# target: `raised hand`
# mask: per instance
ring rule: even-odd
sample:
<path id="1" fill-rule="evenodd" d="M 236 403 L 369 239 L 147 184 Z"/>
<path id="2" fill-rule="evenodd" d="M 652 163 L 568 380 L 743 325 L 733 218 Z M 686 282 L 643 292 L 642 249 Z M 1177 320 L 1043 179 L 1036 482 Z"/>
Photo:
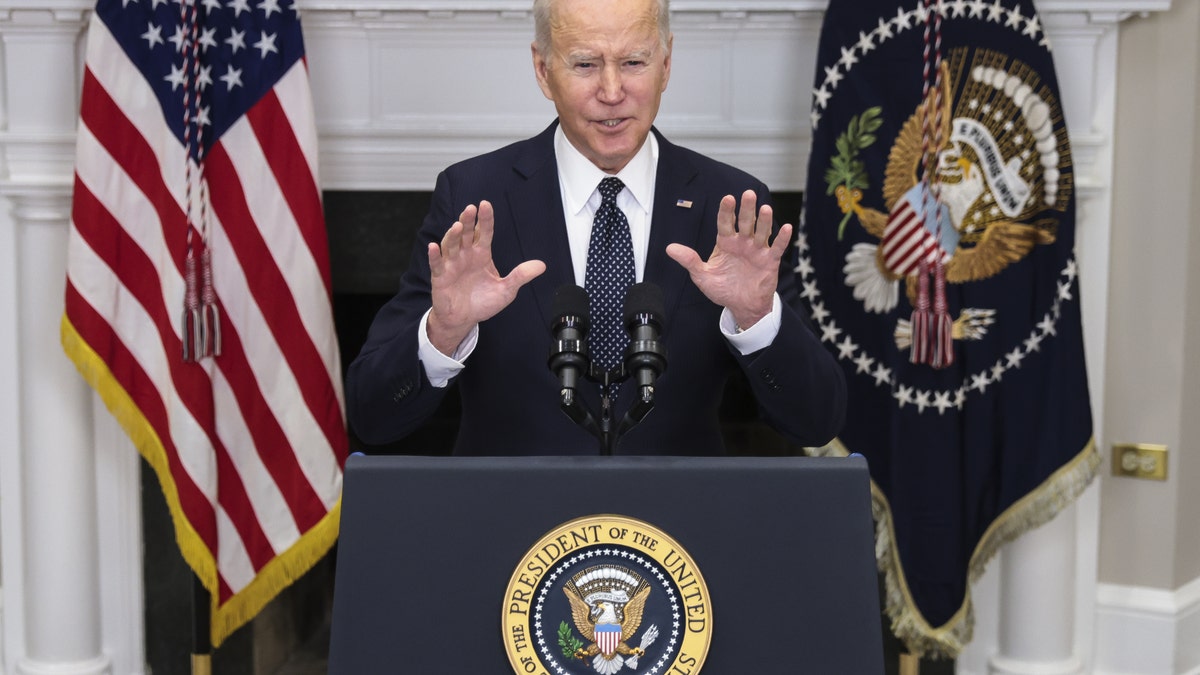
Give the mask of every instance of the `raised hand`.
<path id="1" fill-rule="evenodd" d="M 756 195 L 751 189 L 742 193 L 740 209 L 733 195 L 726 195 L 720 203 L 717 220 L 717 236 L 714 249 L 706 262 L 695 250 L 681 244 L 670 244 L 666 250 L 667 254 L 686 269 L 699 290 L 714 303 L 729 309 L 738 326 L 748 328 L 770 313 L 778 279 L 779 264 L 791 239 L 792 227 L 789 223 L 782 226 L 774 241 L 770 241 L 773 214 L 770 206 L 764 206 L 756 211 Z"/>
<path id="2" fill-rule="evenodd" d="M 432 308 L 426 325 L 431 344 L 444 354 L 451 355 L 475 325 L 495 315 L 511 303 L 521 287 L 544 272 L 547 266 L 541 260 L 532 260 L 521 263 L 506 276 L 501 277 L 493 261 L 491 247 L 494 231 L 494 214 L 492 205 L 486 200 L 477 206 L 469 204 L 445 234 L 440 244 L 430 243 L 427 250 L 431 273 Z"/>

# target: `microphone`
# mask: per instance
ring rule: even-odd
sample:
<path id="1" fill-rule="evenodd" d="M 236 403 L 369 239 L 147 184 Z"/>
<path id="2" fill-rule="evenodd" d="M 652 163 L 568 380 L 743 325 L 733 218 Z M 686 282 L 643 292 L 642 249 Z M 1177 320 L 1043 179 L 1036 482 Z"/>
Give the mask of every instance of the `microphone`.
<path id="1" fill-rule="evenodd" d="M 560 395 L 564 408 L 575 404 L 575 391 L 580 375 L 588 373 L 589 361 L 587 356 L 586 337 L 590 321 L 588 295 L 582 287 L 572 284 L 566 284 L 556 289 L 553 305 L 553 318 L 550 327 L 555 340 L 551 343 L 548 365 L 559 378 L 561 386 Z"/>
<path id="2" fill-rule="evenodd" d="M 625 354 L 625 371 L 633 375 L 642 402 L 649 403 L 653 401 L 655 380 L 666 368 L 666 348 L 660 340 L 664 310 L 663 294 L 658 286 L 648 282 L 640 282 L 629 287 L 625 299 L 624 322 L 631 339 Z"/>

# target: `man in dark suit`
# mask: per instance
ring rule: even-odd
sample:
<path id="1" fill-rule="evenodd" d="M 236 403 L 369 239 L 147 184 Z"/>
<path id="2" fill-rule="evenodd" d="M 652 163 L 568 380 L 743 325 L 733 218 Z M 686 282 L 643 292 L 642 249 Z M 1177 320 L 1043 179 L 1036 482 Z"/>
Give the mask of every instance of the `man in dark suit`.
<path id="1" fill-rule="evenodd" d="M 593 216 L 606 207 L 597 185 L 607 176 L 620 178 L 616 204 L 633 258 L 630 274 L 662 287 L 665 309 L 663 332 L 669 366 L 656 382 L 655 410 L 619 440 L 617 454 L 715 455 L 724 453 L 717 414 L 726 379 L 738 368 L 746 373 L 761 411 L 769 423 L 796 444 L 823 444 L 837 433 L 844 417 L 845 385 L 839 365 L 821 345 L 799 303 L 790 260 L 791 225 L 773 231 L 768 189 L 748 174 L 669 143 L 652 125 L 670 75 L 671 53 L 667 0 L 534 0 L 536 34 L 532 49 L 535 74 L 543 93 L 555 103 L 559 119 L 538 136 L 452 166 L 438 177 L 431 208 L 420 231 L 418 248 L 397 296 L 381 309 L 347 379 L 348 418 L 357 435 L 368 444 L 394 441 L 415 429 L 436 410 L 450 381 L 458 381 L 463 413 L 456 454 L 597 454 L 599 442 L 559 411 L 559 380 L 547 366 L 554 291 L 564 284 L 592 285 L 587 270 L 599 271 L 592 233 Z M 616 391 L 615 417 L 619 420 L 638 395 L 628 380 Z M 587 408 L 599 410 L 600 386 L 584 382 L 579 392 Z M 706 261 L 696 251 L 712 249 Z"/>

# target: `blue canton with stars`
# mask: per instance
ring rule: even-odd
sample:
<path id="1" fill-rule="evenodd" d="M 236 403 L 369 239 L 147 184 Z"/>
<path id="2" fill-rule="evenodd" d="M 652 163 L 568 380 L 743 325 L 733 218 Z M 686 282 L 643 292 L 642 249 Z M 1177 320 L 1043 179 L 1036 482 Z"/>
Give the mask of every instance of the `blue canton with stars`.
<path id="1" fill-rule="evenodd" d="M 200 90 L 199 107 L 192 113 L 193 135 L 197 124 L 203 127 L 201 136 L 204 151 L 252 107 L 304 54 L 301 28 L 294 0 L 203 0 L 196 6 L 196 0 L 99 0 L 95 11 L 155 93 L 167 124 L 181 143 L 184 143 L 184 95 L 192 74 L 187 58 L 192 34 L 183 23 L 183 11 L 195 11 L 196 33 L 200 69 L 194 85 Z"/>

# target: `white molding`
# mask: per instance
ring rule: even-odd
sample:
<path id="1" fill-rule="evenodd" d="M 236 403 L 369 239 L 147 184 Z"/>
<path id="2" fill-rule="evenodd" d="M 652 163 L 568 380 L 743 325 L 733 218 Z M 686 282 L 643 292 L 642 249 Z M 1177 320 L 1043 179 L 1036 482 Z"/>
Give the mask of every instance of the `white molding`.
<path id="1" fill-rule="evenodd" d="M 38 187 L 49 185 L 71 187 L 74 167 L 76 137 L 74 132 L 27 133 L 0 131 L 0 190 L 19 189 L 23 186 Z"/>
<path id="2" fill-rule="evenodd" d="M 1200 617 L 1200 577 L 1175 590 L 1101 583 L 1097 587 L 1097 630 L 1096 675 L 1182 675 L 1200 672 Z"/>
<path id="3" fill-rule="evenodd" d="M 0 210 L 0 597 L 0 673 L 10 673 L 14 660 L 22 656 L 25 637 L 23 621 L 24 573 L 23 539 L 24 530 L 20 424 L 22 404 L 19 390 L 20 364 L 17 331 L 17 236 L 15 224 L 5 203 Z"/>
<path id="4" fill-rule="evenodd" d="M 528 13 L 532 0 L 302 0 L 301 9 L 306 13 L 316 11 L 360 11 L 481 12 Z M 1172 0 L 1043 0 L 1037 5 L 1041 14 L 1080 12 L 1087 14 L 1096 22 L 1118 22 L 1133 14 L 1167 10 Z M 828 0 L 672 0 L 672 15 L 693 12 L 733 13 L 738 12 L 793 12 L 822 13 L 828 4 Z M 0 0 L 0 20 L 8 12 L 30 8 L 49 9 L 57 12 L 90 10 L 95 4 L 86 0 Z"/>
<path id="5" fill-rule="evenodd" d="M 315 0 L 303 6 L 321 149 L 320 172 L 325 189 L 430 189 L 438 171 L 453 162 L 518 140 L 541 130 L 553 117 L 553 108 L 537 91 L 529 64 L 528 46 L 533 28 L 527 1 L 414 0 Z M 804 189 L 810 136 L 807 120 L 811 80 L 825 2 L 718 2 L 714 0 L 677 0 L 672 7 L 676 60 L 657 126 L 672 140 L 750 171 L 776 190 Z M 1166 9 L 1167 0 L 1050 0 L 1039 6 L 1054 45 L 1074 152 L 1078 190 L 1082 197 L 1106 197 L 1111 128 L 1096 124 L 1109 97 L 1103 87 L 1112 77 L 1093 66 L 1118 20 L 1134 12 Z M 763 71 L 787 74 L 770 88 L 760 86 Z M 394 67 L 420 53 L 423 69 Z M 741 102 L 773 95 L 761 111 Z M 494 64 L 482 73 L 475 62 Z"/>
<path id="6" fill-rule="evenodd" d="M 1200 611 L 1200 576 L 1176 590 L 1170 590 L 1148 587 L 1101 583 L 1097 588 L 1097 599 L 1099 604 L 1104 607 L 1120 608 L 1137 613 L 1151 615 L 1181 615 L 1189 612 Z"/>
<path id="7" fill-rule="evenodd" d="M 107 656 L 101 656 L 82 661 L 66 662 L 55 662 L 51 664 L 41 663 L 23 660 L 18 663 L 15 669 L 16 675 L 113 675 L 111 665 Z"/>

